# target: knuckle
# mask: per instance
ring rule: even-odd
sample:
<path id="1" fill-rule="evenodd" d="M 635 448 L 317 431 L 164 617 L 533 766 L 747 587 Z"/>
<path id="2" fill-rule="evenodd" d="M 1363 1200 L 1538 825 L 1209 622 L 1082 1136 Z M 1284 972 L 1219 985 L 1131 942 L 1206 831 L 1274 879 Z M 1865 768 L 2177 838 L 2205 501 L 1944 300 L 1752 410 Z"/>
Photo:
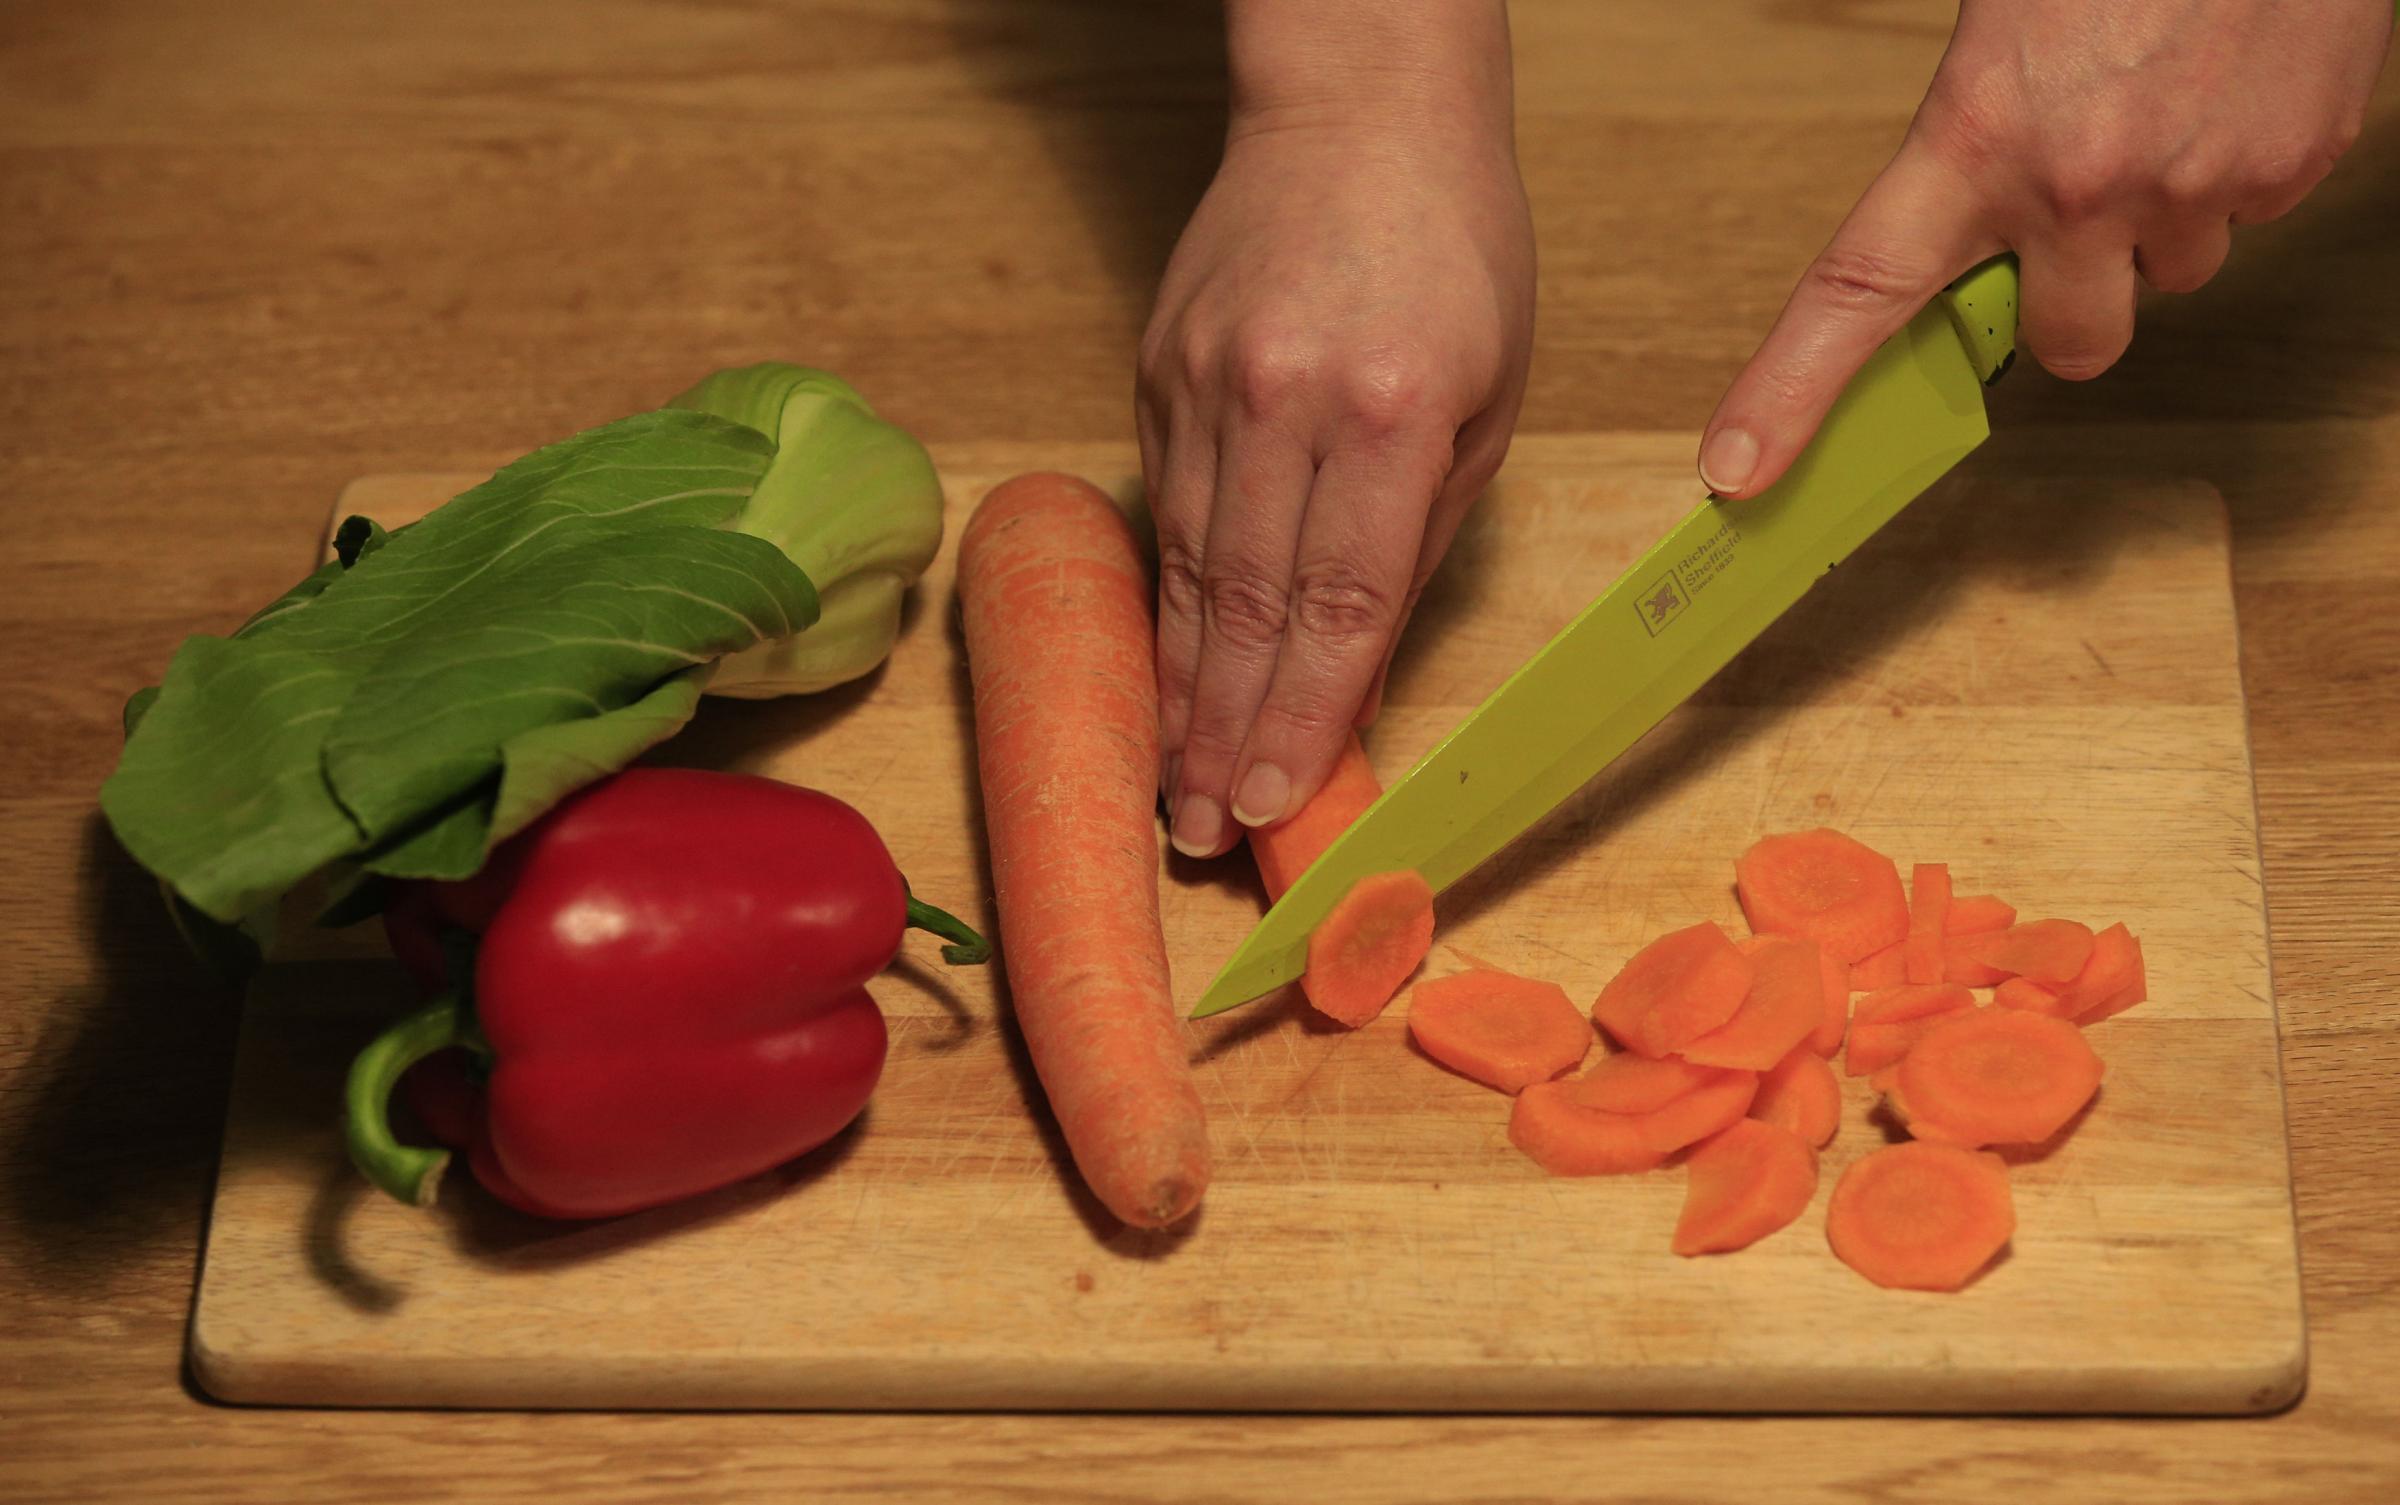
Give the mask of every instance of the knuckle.
<path id="1" fill-rule="evenodd" d="M 2271 196 L 2306 190 L 2329 173 L 2342 151 L 2331 138 L 2280 137 L 2261 142 L 2253 151 L 2243 175 L 2246 187 L 2253 193 Z"/>
<path id="2" fill-rule="evenodd" d="M 2042 202 L 2056 220 L 2068 223 L 2088 222 L 2106 213 L 2117 201 L 2125 176 L 2122 159 L 2112 147 L 2090 143 L 2062 153 L 2047 162 L 2040 180 Z"/>
<path id="3" fill-rule="evenodd" d="M 1358 360 L 1346 371 L 1338 397 L 1347 426 L 1371 436 L 1387 436 L 1410 427 L 1431 410 L 1434 386 L 1431 366 L 1412 352 L 1386 351 Z"/>
<path id="4" fill-rule="evenodd" d="M 1930 295 L 1930 283 L 1923 269 L 1904 255 L 1871 244 L 1832 245 L 1813 262 L 1807 274 L 1808 284 L 1822 297 L 1839 307 L 1863 314 L 1882 314 Z"/>
<path id="5" fill-rule="evenodd" d="M 1316 363 L 1314 353 L 1305 342 L 1283 331 L 1248 331 L 1234 341 L 1228 351 L 1226 378 L 1232 397 L 1251 418 L 1267 418 L 1283 410 L 1309 381 Z"/>
<path id="6" fill-rule="evenodd" d="M 1157 542 L 1159 587 L 1162 603 L 1168 610 L 1183 613 L 1197 613 L 1201 600 L 1201 563 L 1199 553 L 1178 535 L 1162 527 Z"/>
<path id="7" fill-rule="evenodd" d="M 1389 593 L 1353 568 L 1338 564 L 1304 566 L 1295 577 L 1290 612 L 1294 626 L 1310 637 L 1330 645 L 1378 645 L 1396 618 L 1396 604 Z"/>
<path id="8" fill-rule="evenodd" d="M 1287 596 L 1257 576 L 1227 571 L 1204 576 L 1201 583 L 1204 616 L 1209 630 L 1224 641 L 1250 648 L 1271 643 L 1283 633 L 1287 617 Z"/>

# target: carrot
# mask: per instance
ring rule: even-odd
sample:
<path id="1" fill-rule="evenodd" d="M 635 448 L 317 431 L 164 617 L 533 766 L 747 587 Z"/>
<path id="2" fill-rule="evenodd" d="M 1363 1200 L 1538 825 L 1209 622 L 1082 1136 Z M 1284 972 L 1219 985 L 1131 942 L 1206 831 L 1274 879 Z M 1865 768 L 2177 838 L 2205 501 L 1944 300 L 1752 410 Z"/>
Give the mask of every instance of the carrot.
<path id="1" fill-rule="evenodd" d="M 1907 982 L 1905 966 L 1905 941 L 1884 948 L 1849 966 L 1847 983 L 1850 991 L 1856 993 L 1871 992 L 1901 985 Z"/>
<path id="2" fill-rule="evenodd" d="M 1858 1002 L 1854 1014 L 1855 1023 L 1862 1025 L 1887 1025 L 1945 1014 L 1973 1007 L 1973 997 L 1964 987 L 1948 984 L 1918 985 L 1904 984 L 1870 994 Z"/>
<path id="3" fill-rule="evenodd" d="M 1334 769 L 1315 794 L 1296 812 L 1274 826 L 1250 829 L 1248 844 L 1271 902 L 1278 899 L 1343 832 L 1381 796 L 1382 789 L 1355 732 L 1347 740 Z"/>
<path id="4" fill-rule="evenodd" d="M 2147 1000 L 2146 969 L 2138 939 L 2129 937 L 2131 948 L 2130 977 L 2118 990 L 2097 1004 L 2077 1015 L 2075 1021 L 2080 1026 L 2090 1026 Z"/>
<path id="5" fill-rule="evenodd" d="M 1648 1141 L 1667 1154 L 1698 1142 L 1743 1118 L 1755 1096 L 1760 1074 L 1742 1070 L 1727 1070 L 1712 1080 L 1646 1114 L 1631 1115 L 1639 1120 Z"/>
<path id="6" fill-rule="evenodd" d="M 2041 920 L 2012 926 L 2006 930 L 1958 938 L 1950 949 L 1957 957 L 2007 976 L 2020 976 L 2043 984 L 2060 984 L 2073 979 L 2088 961 L 2096 943 L 2092 930 L 2078 922 L 2063 920 Z"/>
<path id="7" fill-rule="evenodd" d="M 2060 1017 L 2080 1019 L 2140 979 L 2142 960 L 2138 941 L 2124 925 L 2118 922 L 2096 933 L 2092 953 L 2082 969 L 2064 985 L 2054 990 L 2058 995 Z"/>
<path id="8" fill-rule="evenodd" d="M 1772 1067 L 1819 1029 L 1826 1015 L 1824 975 L 1816 942 L 1765 936 L 1745 945 L 1754 969 L 1754 978 L 1738 1010 L 1726 1023 L 1686 1043 L 1678 1053 L 1694 1064 L 1762 1071 Z"/>
<path id="9" fill-rule="evenodd" d="M 1948 908 L 1945 933 L 1950 936 L 1981 933 L 2005 929 L 2016 923 L 2015 907 L 1991 894 L 1953 898 Z"/>
<path id="10" fill-rule="evenodd" d="M 1829 1062 L 1805 1047 L 1794 1051 L 1772 1069 L 1762 1074 L 1748 1116 L 1785 1128 L 1812 1146 L 1821 1147 L 1831 1141 L 1838 1129 L 1841 1101 L 1839 1082 Z"/>
<path id="11" fill-rule="evenodd" d="M 1901 1060 L 1920 1037 L 1947 1018 L 1973 1007 L 1973 997 L 1963 988 L 1952 985 L 1904 986 L 1873 993 L 1858 1003 L 1847 1044 L 1845 1070 L 1851 1076 L 1868 1075 Z"/>
<path id="12" fill-rule="evenodd" d="M 1821 985 L 1825 996 L 1825 1013 L 1806 1043 L 1818 1056 L 1830 1058 L 1839 1051 L 1848 1025 L 1850 1000 L 1849 966 L 1820 946 Z"/>
<path id="13" fill-rule="evenodd" d="M 1570 1099 L 1579 1107 L 1621 1114 L 1650 1113 L 1707 1085 L 1718 1082 L 1730 1073 L 1724 1068 L 1695 1065 L 1677 1057 L 1649 1058 L 1627 1051 L 1607 1055 L 1590 1070 L 1565 1085 L 1571 1087 Z"/>
<path id="14" fill-rule="evenodd" d="M 1846 962 L 1856 962 L 1905 938 L 1909 922 L 1907 900 L 1892 861 L 1842 833 L 1822 828 L 1762 838 L 1736 861 L 1736 891 L 1754 932 L 1811 938 Z"/>
<path id="15" fill-rule="evenodd" d="M 1995 986 L 1993 1002 L 2000 1007 L 2062 1018 L 2071 1018 L 2073 1014 L 2063 1008 L 2060 994 L 2053 989 L 2020 977 L 2008 977 Z"/>
<path id="16" fill-rule="evenodd" d="M 1654 1168 L 1675 1152 L 1717 1132 L 1743 1117 L 1756 1091 L 1757 1073 L 1728 1070 L 1652 1110 L 1639 1113 L 1613 1113 L 1589 1106 L 1581 1081 L 1542 1082 L 1526 1087 L 1516 1098 L 1509 1125 L 1509 1139 L 1545 1169 L 1559 1175 L 1621 1174 Z"/>
<path id="17" fill-rule="evenodd" d="M 1948 909 L 1952 899 L 1951 880 L 1945 864 L 1918 864 L 1911 870 L 1909 930 L 1904 942 L 1904 968 L 1908 983 L 1931 984 L 1943 981 L 1943 961 Z"/>
<path id="18" fill-rule="evenodd" d="M 2072 1022 L 2026 1011 L 1994 1008 L 1948 1017 L 1918 1040 L 1899 1063 L 1891 1085 L 1891 1101 L 1916 1137 L 1973 1149 L 1990 1144 L 2036 1144 L 2056 1133 L 2088 1103 L 2099 1088 L 2104 1066 Z"/>
<path id="19" fill-rule="evenodd" d="M 1689 1158 L 1686 1199 L 1672 1239 L 1673 1253 L 1685 1256 L 1742 1249 L 1796 1221 L 1814 1196 L 1818 1176 L 1816 1150 L 1793 1132 L 1753 1117 L 1734 1123 L 1702 1143 Z M 1821 1058 L 1805 1057 L 1822 1068 Z"/>
<path id="20" fill-rule="evenodd" d="M 1590 1022 L 1559 985 L 1488 968 L 1424 981 L 1411 990 L 1406 1023 L 1412 1039 L 1434 1060 L 1470 1078 L 1510 1094 L 1579 1065 L 1594 1042 Z"/>
<path id="21" fill-rule="evenodd" d="M 1628 1049 L 1653 1057 L 1668 1055 L 1732 1018 L 1747 993 L 1756 970 L 1715 923 L 1705 922 L 1661 936 L 1638 951 L 1602 990 L 1592 1008 L 1593 1019 Z"/>
<path id="22" fill-rule="evenodd" d="M 1607 1113 L 1577 1106 L 1563 1090 L 1569 1083 L 1533 1083 L 1516 1096 L 1507 1131 L 1511 1142 L 1552 1175 L 1575 1176 L 1626 1174 L 1651 1170 L 1662 1164 L 1669 1152 L 1655 1147 L 1643 1132 L 1638 1115 Z"/>
<path id="23" fill-rule="evenodd" d="M 1354 1029 L 1376 1018 L 1422 962 L 1431 946 L 1434 921 L 1432 888 L 1420 873 L 1407 869 L 1362 877 L 1311 932 L 1302 989 L 1317 1010 Z"/>
<path id="24" fill-rule="evenodd" d="M 1826 1218 L 1827 1241 L 1838 1258 L 1871 1282 L 1887 1288 L 1933 1291 L 1958 1291 L 1999 1253 L 2013 1234 L 2015 1219 L 2005 1165 L 1996 1155 L 1919 1141 L 1889 1146 L 1861 1158 L 1844 1171 L 1831 1195 Z"/>
<path id="25" fill-rule="evenodd" d="M 1015 1017 L 1074 1162 L 1099 1201 L 1125 1223 L 1151 1228 L 1177 1222 L 1199 1202 L 1210 1175 L 1204 1111 L 1188 1063 L 1189 1047 L 1175 1014 L 1159 906 L 1155 808 L 1158 750 L 1149 581 L 1130 526 L 1105 494 L 1073 477 L 1037 473 L 1002 483 L 980 503 L 961 540 L 958 580 L 972 677 L 979 777 L 1002 940 Z"/>

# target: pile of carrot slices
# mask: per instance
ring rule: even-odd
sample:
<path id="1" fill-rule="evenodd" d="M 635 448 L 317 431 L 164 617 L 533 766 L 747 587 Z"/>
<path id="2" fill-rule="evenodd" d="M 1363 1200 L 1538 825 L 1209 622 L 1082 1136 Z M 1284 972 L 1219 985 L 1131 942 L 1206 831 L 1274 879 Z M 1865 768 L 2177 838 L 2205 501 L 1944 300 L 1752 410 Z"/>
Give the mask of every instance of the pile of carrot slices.
<path id="1" fill-rule="evenodd" d="M 1905 885 L 1894 862 L 1843 833 L 1821 829 L 1764 837 L 1736 862 L 1736 892 L 1754 935 L 1739 941 L 1710 921 L 1669 932 L 1639 949 L 1597 995 L 1589 1018 L 1614 1046 L 1582 1072 L 1595 1035 L 1562 987 L 1484 964 L 1419 983 L 1409 995 L 1407 1027 L 1422 1052 L 1452 1070 L 1515 1096 L 1509 1139 L 1545 1170 L 1562 1175 L 1633 1174 L 1680 1162 L 1687 1192 L 1671 1247 L 1682 1256 L 1739 1250 L 1798 1221 L 1816 1196 L 1819 1151 L 1837 1136 L 1844 1075 L 1866 1078 L 1907 1139 L 1869 1152 L 1843 1170 L 1826 1207 L 1826 1239 L 1839 1259 L 1878 1286 L 1927 1291 L 1958 1291 L 1991 1263 L 2015 1233 L 2007 1163 L 1993 1148 L 2045 1144 L 2069 1128 L 2097 1094 L 2104 1068 L 2082 1030 L 2145 1000 L 2141 944 L 2121 923 L 2096 932 L 2071 920 L 2022 921 L 1996 896 L 1955 896 L 1946 865 L 1918 864 Z M 1411 927 L 1403 950 L 1420 958 L 1431 933 Z M 1368 906 L 1414 916 L 1415 899 Z"/>

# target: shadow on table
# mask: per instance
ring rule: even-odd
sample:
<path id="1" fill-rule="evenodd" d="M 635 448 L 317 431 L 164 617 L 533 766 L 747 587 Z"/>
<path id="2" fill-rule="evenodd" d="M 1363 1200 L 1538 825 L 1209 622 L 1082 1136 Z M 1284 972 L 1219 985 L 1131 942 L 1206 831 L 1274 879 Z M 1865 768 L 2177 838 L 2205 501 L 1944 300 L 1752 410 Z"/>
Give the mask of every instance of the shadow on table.
<path id="1" fill-rule="evenodd" d="M 0 1223 L 31 1280 L 84 1293 L 104 1289 L 138 1271 L 151 1245 L 170 1239 L 182 1244 L 201 1211 L 217 1147 L 237 1012 L 235 990 L 213 979 L 184 948 L 164 909 L 157 886 L 120 848 L 97 812 L 87 821 L 77 868 L 79 935 L 95 951 L 97 980 L 55 1007 L 14 1075 L 15 1135 L 0 1156 Z"/>
<path id="2" fill-rule="evenodd" d="M 1178 235 L 1214 171 L 1222 144 L 1227 87 L 1222 7 L 1202 0 L 1161 0 L 1129 5 L 1098 0 L 1030 7 L 1005 0 L 952 0 L 947 9 L 957 55 L 994 97 L 1018 106 L 1038 120 L 1049 153 L 1072 181 L 1087 233 L 1106 250 L 1116 286 L 1137 320 L 1146 316 L 1152 292 Z"/>

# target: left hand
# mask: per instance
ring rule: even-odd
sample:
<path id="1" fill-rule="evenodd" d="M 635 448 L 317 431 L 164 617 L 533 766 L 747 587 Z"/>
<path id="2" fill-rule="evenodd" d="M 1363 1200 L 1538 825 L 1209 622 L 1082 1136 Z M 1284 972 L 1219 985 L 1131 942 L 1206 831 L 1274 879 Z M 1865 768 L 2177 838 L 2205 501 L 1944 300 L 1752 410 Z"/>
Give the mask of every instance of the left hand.
<path id="1" fill-rule="evenodd" d="M 1711 418 L 1701 443 L 1701 478 L 1720 497 L 1750 497 L 1776 481 L 1813 436 L 1835 398 L 1875 349 L 1959 274 L 2005 249 L 2019 254 L 2022 280 L 2019 344 L 2055 376 L 2083 381 L 2112 367 L 2132 339 L 2138 279 L 2163 292 L 2191 292 L 2212 278 L 2228 252 L 2231 226 L 2275 219 L 2297 205 L 2355 140 L 2394 24 L 2390 0 L 2110 0 L 1962 0 L 1959 25 L 1901 148 L 1837 230 Z"/>

